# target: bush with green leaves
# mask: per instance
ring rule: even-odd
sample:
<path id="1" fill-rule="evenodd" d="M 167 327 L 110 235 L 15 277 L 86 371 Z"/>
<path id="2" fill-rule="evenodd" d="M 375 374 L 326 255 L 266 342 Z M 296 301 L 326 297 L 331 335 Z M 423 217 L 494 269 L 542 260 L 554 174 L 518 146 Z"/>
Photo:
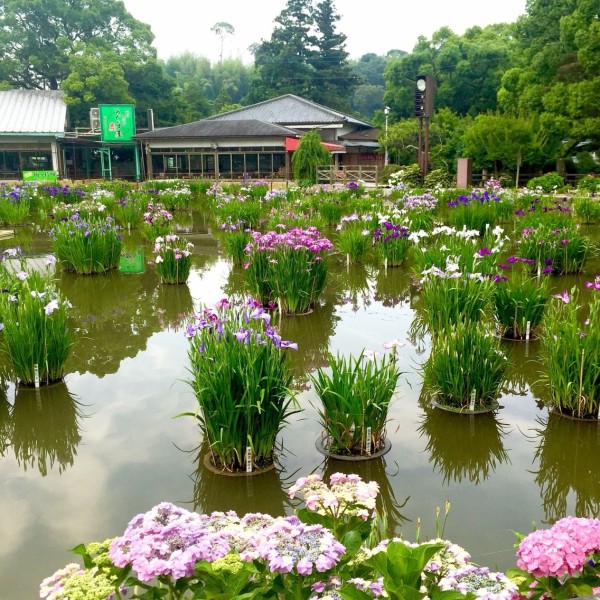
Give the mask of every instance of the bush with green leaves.
<path id="1" fill-rule="evenodd" d="M 401 168 L 390 175 L 388 180 L 388 184 L 393 187 L 398 186 L 404 186 L 413 188 L 419 186 L 422 180 L 422 172 L 418 164 L 413 164 Z"/>
<path id="2" fill-rule="evenodd" d="M 58 293 L 48 277 L 35 271 L 17 271 L 11 277 L 10 292 L 3 301 L 3 339 L 2 350 L 8 357 L 12 370 L 21 384 L 29 386 L 52 383 L 60 380 L 64 377 L 65 365 L 73 344 L 68 326 L 68 311 L 71 305 L 62 295 Z"/>
<path id="3" fill-rule="evenodd" d="M 86 220 L 76 213 L 68 219 L 57 222 L 50 232 L 55 254 L 64 270 L 71 271 L 81 274 L 91 274 L 102 273 L 118 267 L 121 252 L 122 236 L 112 217 L 93 217 Z"/>
<path id="4" fill-rule="evenodd" d="M 592 193 L 600 192 L 600 177 L 593 174 L 590 174 L 578 180 L 577 187 L 579 190 L 583 190 Z"/>
<path id="5" fill-rule="evenodd" d="M 530 179 L 527 183 L 527 188 L 535 190 L 539 188 L 546 193 L 552 193 L 564 186 L 564 178 L 556 172 L 550 172 L 540 176 Z"/>
<path id="6" fill-rule="evenodd" d="M 424 187 L 432 189 L 433 188 L 442 188 L 451 187 L 453 184 L 453 176 L 443 169 L 435 169 L 429 172 L 428 172 L 424 179 Z"/>
<path id="7" fill-rule="evenodd" d="M 190 383 L 197 398 L 199 410 L 193 415 L 198 421 L 202 433 L 209 446 L 213 464 L 216 468 L 231 472 L 267 467 L 273 463 L 277 437 L 287 418 L 297 412 L 291 390 L 292 376 L 288 359 L 288 349 L 297 349 L 297 344 L 283 341 L 278 331 L 270 325 L 270 315 L 250 298 L 244 306 L 234 306 L 223 300 L 213 309 L 205 307 L 187 327 L 186 334 L 189 339 Z"/>
<path id="8" fill-rule="evenodd" d="M 422 367 L 424 386 L 424 392 L 437 403 L 458 412 L 469 411 L 471 405 L 477 410 L 486 410 L 494 407 L 505 380 L 505 373 L 508 363 L 507 359 L 500 348 L 500 342 L 484 323 L 477 323 L 458 319 L 456 323 L 445 330 L 444 335 L 438 336 L 434 341 L 429 358 Z"/>
<path id="9" fill-rule="evenodd" d="M 576 287 L 555 295 L 547 310 L 544 322 L 544 332 L 542 338 L 543 379 L 549 384 L 550 392 L 549 406 L 556 410 L 578 418 L 589 419 L 598 419 L 600 404 L 600 330 L 598 326 L 600 322 L 600 276 L 593 282 L 588 282 L 587 286 L 592 289 L 590 302 L 585 309 L 579 303 L 580 294 Z"/>
<path id="10" fill-rule="evenodd" d="M 298 147 L 292 155 L 292 166 L 295 179 L 305 185 L 310 185 L 316 183 L 316 172 L 317 166 L 323 166 L 331 164 L 331 155 L 323 145 L 320 135 L 316 130 L 312 130 L 303 135 L 299 142 Z"/>
<path id="11" fill-rule="evenodd" d="M 320 402 L 318 410 L 325 437 L 325 449 L 330 453 L 342 455 L 363 455 L 377 452 L 384 449 L 389 408 L 401 373 L 397 365 L 395 352 L 380 357 L 367 355 L 364 351 L 357 357 L 346 357 L 328 355 L 328 369 L 320 368 L 309 377 Z"/>

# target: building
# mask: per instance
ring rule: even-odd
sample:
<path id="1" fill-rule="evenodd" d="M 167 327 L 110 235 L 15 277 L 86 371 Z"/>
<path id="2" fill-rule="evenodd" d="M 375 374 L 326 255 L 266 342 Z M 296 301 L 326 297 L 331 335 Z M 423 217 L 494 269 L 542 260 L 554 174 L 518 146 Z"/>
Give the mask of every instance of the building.
<path id="1" fill-rule="evenodd" d="M 64 137 L 67 125 L 67 107 L 61 91 L 45 90 L 10 90 L 0 92 L 0 179 L 23 179 L 23 171 L 55 171 L 62 174 L 62 167 L 59 146 L 59 140 Z"/>
<path id="2" fill-rule="evenodd" d="M 383 166 L 384 157 L 377 139 L 379 131 L 371 124 L 291 94 L 283 96 L 217 115 L 188 124 L 158 129 L 140 134 L 133 138 L 142 144 L 147 178 L 159 177 L 260 178 L 289 178 L 291 171 L 291 155 L 296 148 L 302 135 L 310 130 L 318 130 L 325 146 L 332 154 L 334 166 L 339 169 L 348 166 Z"/>

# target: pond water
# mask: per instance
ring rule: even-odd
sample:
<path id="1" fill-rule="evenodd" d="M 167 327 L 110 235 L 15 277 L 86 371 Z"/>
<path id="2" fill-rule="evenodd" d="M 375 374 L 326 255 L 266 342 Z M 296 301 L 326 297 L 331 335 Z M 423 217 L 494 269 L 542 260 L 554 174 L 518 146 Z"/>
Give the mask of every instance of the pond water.
<path id="1" fill-rule="evenodd" d="M 302 410 L 283 431 L 278 468 L 261 476 L 238 478 L 214 475 L 202 466 L 203 448 L 195 420 L 177 416 L 198 406 L 187 382 L 187 341 L 183 334 L 184 316 L 202 303 L 212 304 L 225 295 L 244 294 L 244 273 L 223 256 L 202 214 L 189 213 L 182 228 L 195 245 L 191 275 L 187 286 L 161 286 L 152 265 L 139 274 L 112 273 L 89 277 L 58 273 L 60 288 L 73 305 L 72 320 L 76 341 L 64 382 L 39 391 L 21 388 L 6 380 L 0 391 L 0 532 L 0 599 L 27 600 L 37 597 L 39 581 L 75 558 L 67 551 L 80 543 L 121 535 L 130 518 L 165 500 L 207 513 L 214 510 L 259 511 L 280 515 L 294 509 L 285 492 L 297 477 L 311 473 L 356 472 L 380 483 L 382 504 L 390 518 L 390 528 L 413 541 L 418 517 L 422 525 L 421 540 L 435 534 L 436 508 L 452 503 L 444 536 L 468 549 L 477 563 L 504 569 L 515 564 L 513 531 L 530 532 L 533 521 L 540 527 L 566 515 L 598 516 L 600 511 L 600 424 L 572 421 L 549 413 L 543 404 L 544 389 L 538 380 L 538 342 L 503 344 L 512 361 L 509 387 L 502 396 L 497 414 L 474 417 L 455 415 L 431 408 L 422 400 L 419 367 L 429 354 L 428 340 L 411 340 L 414 292 L 408 271 L 367 265 L 346 265 L 342 257 L 333 257 L 327 287 L 320 303 L 310 315 L 281 318 L 282 337 L 299 343 L 299 351 L 292 356 Z M 382 344 L 397 338 L 407 343 L 400 350 L 403 375 L 390 414 L 388 433 L 393 447 L 383 459 L 353 464 L 324 458 L 314 447 L 320 433 L 314 397 L 305 375 L 325 362 L 325 352 L 357 354 L 364 348 L 383 351 Z M 4 247 L 19 245 L 31 254 L 51 251 L 47 234 L 20 227 L 14 239 L 1 241 Z M 563 278 L 552 282 L 558 292 L 569 288 L 576 280 Z M 599 273 L 598 263 L 591 265 L 583 282 Z M 145 246 L 145 261 L 151 260 L 150 247 Z M 135 239 L 127 238 L 127 246 L 135 247 Z"/>

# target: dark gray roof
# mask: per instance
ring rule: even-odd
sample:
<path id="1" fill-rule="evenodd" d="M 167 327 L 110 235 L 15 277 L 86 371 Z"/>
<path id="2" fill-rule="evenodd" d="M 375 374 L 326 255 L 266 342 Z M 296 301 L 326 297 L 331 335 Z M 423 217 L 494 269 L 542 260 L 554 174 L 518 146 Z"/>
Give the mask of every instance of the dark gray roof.
<path id="1" fill-rule="evenodd" d="M 268 122 L 283 125 L 298 125 L 302 124 L 311 125 L 341 123 L 348 122 L 353 124 L 371 128 L 372 125 L 345 114 L 291 94 L 287 94 L 276 98 L 224 113 L 212 116 L 207 120 L 220 121 L 247 119 L 257 119 Z"/>
<path id="2" fill-rule="evenodd" d="M 67 108 L 61 91 L 49 90 L 16 90 L 0 91 L 0 134 L 37 134 L 64 135 L 65 131 Z"/>
<path id="3" fill-rule="evenodd" d="M 162 128 L 136 135 L 134 139 L 146 140 L 184 138 L 205 138 L 209 139 L 235 137 L 284 137 L 289 136 L 296 137 L 296 132 L 276 124 L 254 119 L 245 119 L 222 121 L 205 119 L 199 121 L 170 127 Z"/>

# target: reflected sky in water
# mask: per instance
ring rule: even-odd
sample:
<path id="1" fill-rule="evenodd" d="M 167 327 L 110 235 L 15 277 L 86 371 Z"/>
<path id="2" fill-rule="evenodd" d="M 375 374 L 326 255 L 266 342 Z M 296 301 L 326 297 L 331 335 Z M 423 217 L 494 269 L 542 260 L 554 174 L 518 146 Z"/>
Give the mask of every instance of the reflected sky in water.
<path id="1" fill-rule="evenodd" d="M 542 403 L 544 389 L 538 382 L 538 344 L 505 343 L 505 349 L 513 363 L 499 413 L 476 420 L 440 412 L 423 405 L 419 365 L 428 357 L 428 339 L 410 341 L 414 284 L 406 269 L 384 269 L 374 265 L 346 265 L 344 259 L 333 257 L 328 285 L 320 302 L 311 315 L 280 318 L 282 337 L 299 342 L 300 351 L 292 357 L 303 413 L 292 416 L 282 435 L 282 449 L 277 470 L 249 479 L 215 476 L 199 463 L 204 452 L 196 423 L 191 417 L 177 415 L 197 407 L 187 376 L 187 342 L 183 334 L 185 316 L 203 303 L 212 304 L 225 295 L 245 295 L 243 269 L 231 267 L 201 221 L 190 236 L 195 245 L 191 276 L 187 286 L 161 286 L 151 264 L 140 274 L 113 273 L 89 278 L 60 273 L 59 286 L 72 303 L 76 346 L 68 364 L 66 382 L 45 390 L 21 390 L 8 381 L 0 390 L 0 532 L 0 597 L 21 600 L 34 598 L 41 580 L 73 559 L 68 550 L 77 544 L 119 535 L 133 516 L 164 500 L 202 511 L 220 510 L 289 512 L 294 508 L 285 491 L 297 477 L 311 473 L 358 472 L 365 478 L 378 480 L 382 488 L 382 504 L 390 518 L 392 531 L 414 539 L 417 518 L 421 517 L 422 539 L 435 534 L 436 507 L 452 502 L 445 535 L 469 550 L 476 562 L 504 569 L 514 564 L 514 530 L 529 532 L 533 521 L 540 525 L 568 514 L 599 513 L 600 495 L 597 461 L 600 433 L 597 423 L 575 423 L 547 412 Z M 403 375 L 390 411 L 388 432 L 393 447 L 383 460 L 357 465 L 324 459 L 314 445 L 320 433 L 314 395 L 304 375 L 325 363 L 325 352 L 355 354 L 366 348 L 383 352 L 383 344 L 395 339 L 406 342 L 399 352 Z M 47 242 L 21 234 L 25 248 L 47 252 Z M 559 291 L 571 286 L 574 280 L 554 282 Z M 151 259 L 150 247 L 145 248 L 145 262 Z"/>

